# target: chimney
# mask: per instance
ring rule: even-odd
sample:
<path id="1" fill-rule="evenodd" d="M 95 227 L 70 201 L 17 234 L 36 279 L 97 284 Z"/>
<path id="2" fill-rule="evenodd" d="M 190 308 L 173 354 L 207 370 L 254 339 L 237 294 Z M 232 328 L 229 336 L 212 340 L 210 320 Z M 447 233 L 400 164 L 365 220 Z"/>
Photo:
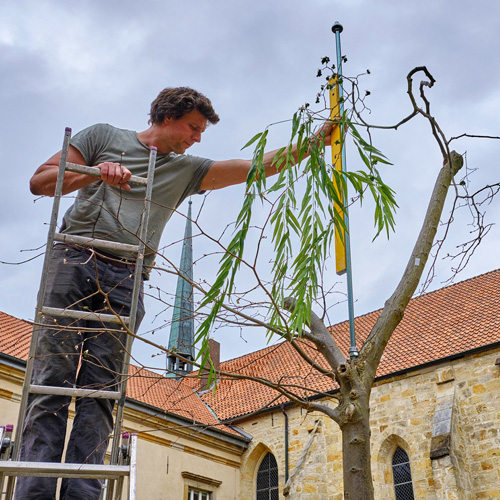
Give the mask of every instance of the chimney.
<path id="1" fill-rule="evenodd" d="M 216 372 L 218 375 L 220 368 L 220 343 L 211 338 L 208 340 L 209 344 L 209 353 Z M 200 391 L 208 390 L 210 387 L 208 383 L 209 377 L 209 373 L 210 369 L 209 368 L 203 370 L 200 376 Z"/>

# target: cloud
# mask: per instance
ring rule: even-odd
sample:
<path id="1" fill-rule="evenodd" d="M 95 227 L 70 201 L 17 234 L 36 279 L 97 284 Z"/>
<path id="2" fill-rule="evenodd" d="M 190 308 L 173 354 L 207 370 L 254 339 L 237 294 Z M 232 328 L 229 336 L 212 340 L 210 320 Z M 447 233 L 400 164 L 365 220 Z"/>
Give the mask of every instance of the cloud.
<path id="1" fill-rule="evenodd" d="M 124 21 L 110 12 L 98 15 L 93 9 L 77 8 L 71 3 L 29 2 L 19 2 L 25 6 L 4 4 L 1 11 L 0 30 L 5 34 L 0 40 L 10 61 L 15 60 L 24 66 L 25 73 L 29 74 L 38 88 L 42 87 L 46 91 L 65 92 L 70 86 L 74 92 L 93 88 L 95 98 L 113 91 L 115 95 L 126 88 L 126 84 L 120 83 L 123 65 L 136 56 L 142 49 L 141 41 L 144 31 L 133 18 Z"/>
<path id="2" fill-rule="evenodd" d="M 0 167 L 7 184 L 1 202 L 0 260 L 16 260 L 25 255 L 20 250 L 44 245 L 51 200 L 33 201 L 27 186 L 34 169 L 60 148 L 65 125 L 76 131 L 95 122 L 108 122 L 121 127 L 139 130 L 145 128 L 150 101 L 167 85 L 189 85 L 209 95 L 223 120 L 206 131 L 202 143 L 193 147 L 193 154 L 218 159 L 250 156 L 251 151 L 239 151 L 249 138 L 272 122 L 288 119 L 303 102 L 313 102 L 321 80 L 315 77 L 323 55 L 335 60 L 335 40 L 330 28 L 337 19 L 343 24 L 342 53 L 348 56 L 343 71 L 352 77 L 371 69 L 371 75 L 360 78 L 360 88 L 370 90 L 366 118 L 370 123 L 394 124 L 411 111 L 405 75 L 414 67 L 425 64 L 438 81 L 426 94 L 432 99 L 432 112 L 448 136 L 465 132 L 496 134 L 499 129 L 499 68 L 492 62 L 491 47 L 498 47 L 500 36 L 496 24 L 500 14 L 500 4 L 489 1 L 424 1 L 417 3 L 383 1 L 279 0 L 271 2 L 147 0 L 143 2 L 120 0 L 73 2 L 21 0 L 0 3 L 0 71 L 3 79 L 0 91 Z M 382 169 L 383 178 L 396 189 L 398 198 L 397 231 L 387 243 L 382 236 L 372 245 L 373 225 L 370 205 L 352 211 L 354 289 L 358 314 L 380 307 L 400 275 L 422 218 L 441 156 L 426 121 L 420 118 L 394 132 L 372 131 L 375 142 L 395 165 Z M 24 318 L 32 317 L 41 260 L 21 267 L 1 266 L 0 309 Z M 468 166 L 479 169 L 470 177 L 471 187 L 497 182 L 498 141 L 459 139 L 452 144 L 460 152 L 467 151 Z M 219 236 L 239 211 L 244 191 L 241 186 L 208 195 L 199 220 L 205 229 Z M 499 232 L 494 228 L 464 278 L 498 266 L 494 250 Z M 250 347 L 233 330 L 228 334 L 218 332 L 226 356 L 235 355 Z M 269 146 L 277 147 L 287 140 L 291 124 L 285 123 L 271 128 Z M 183 220 L 181 216 L 169 226 L 163 244 L 183 238 Z M 195 269 L 199 278 L 211 277 L 215 266 L 202 260 Z M 360 160 L 349 145 L 347 163 L 350 169 L 360 168 Z M 346 319 L 346 308 L 342 305 L 331 310 L 333 320 Z M 152 303 L 143 328 L 149 329 L 158 309 Z M 263 345 L 267 341 L 253 330 L 242 335 Z M 207 250 L 199 238 L 193 247 L 198 258 Z M 469 219 L 459 218 L 457 229 L 467 228 L 460 237 L 467 237 Z M 489 221 L 498 220 L 498 209 L 492 206 Z M 443 276 L 449 275 L 449 262 L 439 268 Z M 173 261 L 177 258 L 177 245 L 168 250 Z M 169 289 L 170 283 L 162 276 L 157 283 Z M 330 281 L 345 284 L 332 274 Z M 202 197 L 194 200 L 201 207 Z"/>

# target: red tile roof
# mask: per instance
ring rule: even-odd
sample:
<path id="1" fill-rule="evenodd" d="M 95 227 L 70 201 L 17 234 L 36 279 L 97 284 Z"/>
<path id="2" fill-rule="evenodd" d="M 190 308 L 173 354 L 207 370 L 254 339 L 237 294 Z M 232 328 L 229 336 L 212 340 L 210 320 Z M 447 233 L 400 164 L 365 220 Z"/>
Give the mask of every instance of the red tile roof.
<path id="1" fill-rule="evenodd" d="M 221 363 L 221 371 L 257 377 L 270 380 L 283 386 L 301 396 L 314 395 L 321 391 L 326 392 L 334 388 L 332 379 L 319 373 L 303 360 L 289 342 L 283 342 L 278 344 L 232 360 Z M 203 398 L 212 408 L 221 420 L 230 419 L 240 415 L 252 413 L 268 406 L 272 406 L 288 400 L 284 396 L 280 396 L 276 391 L 259 383 L 247 380 L 239 380 L 221 377 L 218 383 L 216 394 L 208 393 Z M 302 343 L 304 349 L 310 357 L 326 367 L 324 360 L 311 346 Z"/>
<path id="2" fill-rule="evenodd" d="M 500 342 L 500 269 L 435 291 L 411 300 L 405 312 L 405 316 L 394 332 L 385 351 L 377 372 L 377 376 L 387 375 Z M 298 355 L 287 341 L 247 355 L 221 363 L 221 371 L 260 376 L 276 381 L 299 384 L 318 391 L 332 390 L 336 387 L 328 377 L 309 371 L 309 367 Z M 222 421 L 251 413 L 286 400 L 274 390 L 248 380 L 220 380 L 215 398 L 204 397 Z M 367 337 L 381 312 L 377 311 L 355 318 L 356 339 L 359 348 Z M 349 322 L 343 322 L 329 328 L 337 343 L 347 357 L 349 347 Z M 307 353 L 315 353 L 311 347 Z"/>
<path id="3" fill-rule="evenodd" d="M 410 301 L 404 317 L 391 338 L 377 372 L 378 376 L 387 375 L 500 342 L 500 269 L 441 289 L 421 296 Z M 311 369 L 287 341 L 220 364 L 222 371 L 271 379 L 302 393 L 307 386 L 310 395 L 318 392 L 332 390 L 335 386 L 330 378 Z M 199 379 L 190 377 L 180 383 L 170 379 L 166 379 L 153 372 L 132 367 L 128 393 L 130 397 L 166 411 L 209 425 L 214 425 L 218 421 L 192 390 L 199 387 Z M 213 410 L 220 420 L 224 420 L 250 414 L 268 406 L 272 406 L 286 400 L 274 390 L 253 381 L 221 378 L 215 396 L 210 392 L 202 396 L 205 402 Z M 30 328 L 29 324 L 0 312 L 0 351 L 26 360 Z M 379 310 L 356 318 L 355 322 L 358 347 L 363 342 L 381 312 Z M 349 347 L 349 326 L 347 321 L 331 327 L 332 334 L 346 355 Z M 321 358 L 313 348 L 303 343 L 307 354 L 326 366 Z"/>
<path id="4" fill-rule="evenodd" d="M 130 376 L 128 383 L 127 392 L 129 397 L 168 412 L 176 414 L 197 422 L 211 423 L 213 425 L 218 422 L 206 406 L 201 404 L 199 396 L 190 388 L 184 384 L 180 384 L 177 380 L 164 377 L 154 372 L 132 365 L 129 372 Z"/>
<path id="5" fill-rule="evenodd" d="M 0 311 L 0 352 L 8 354 L 12 356 L 26 360 L 28 354 L 33 326 L 28 322 L 19 319 Z"/>
<path id="6" fill-rule="evenodd" d="M 187 384 L 181 384 L 176 380 L 164 377 L 155 372 L 131 365 L 130 370 L 130 377 L 128 381 L 127 395 L 131 398 L 157 408 L 159 417 L 165 412 L 189 419 L 194 427 L 207 426 L 216 427 L 233 435 L 237 433 L 225 425 L 220 423 L 194 390 Z M 0 311 L 0 352 L 25 360 L 27 360 L 32 331 L 32 324 L 26 321 L 18 319 Z"/>

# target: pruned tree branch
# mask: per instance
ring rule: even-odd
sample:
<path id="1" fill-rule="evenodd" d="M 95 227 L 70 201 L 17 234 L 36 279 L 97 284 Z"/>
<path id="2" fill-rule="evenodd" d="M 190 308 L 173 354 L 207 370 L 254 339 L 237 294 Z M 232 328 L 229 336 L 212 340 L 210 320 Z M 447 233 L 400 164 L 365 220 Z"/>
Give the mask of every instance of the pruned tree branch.
<path id="1" fill-rule="evenodd" d="M 314 343 L 329 364 L 333 371 L 336 371 L 340 364 L 345 363 L 346 359 L 336 344 L 331 334 L 322 321 L 315 313 L 311 311 L 311 318 L 309 324 L 310 332 L 304 332 L 304 337 Z M 285 299 L 284 305 L 287 310 L 293 310 L 296 301 L 291 296 Z"/>
<path id="2" fill-rule="evenodd" d="M 406 307 L 417 287 L 421 277 L 432 247 L 448 191 L 453 178 L 463 165 L 463 157 L 454 151 L 451 154 L 451 162 L 446 160 L 438 175 L 421 230 L 404 273 L 396 289 L 385 305 L 381 313 L 360 352 L 359 361 L 364 362 L 366 371 L 365 380 L 366 384 L 371 387 L 383 352 L 393 332 L 403 317 Z"/>

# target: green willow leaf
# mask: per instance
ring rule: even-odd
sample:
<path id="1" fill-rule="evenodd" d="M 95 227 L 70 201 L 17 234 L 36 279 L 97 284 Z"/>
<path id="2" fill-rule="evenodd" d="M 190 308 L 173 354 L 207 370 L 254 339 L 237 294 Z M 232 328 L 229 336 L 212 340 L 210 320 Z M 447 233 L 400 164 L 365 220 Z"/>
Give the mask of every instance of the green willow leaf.
<path id="1" fill-rule="evenodd" d="M 263 134 L 261 131 L 260 133 L 258 133 L 248 142 L 241 148 L 242 150 L 245 149 L 251 145 L 260 138 Z"/>

